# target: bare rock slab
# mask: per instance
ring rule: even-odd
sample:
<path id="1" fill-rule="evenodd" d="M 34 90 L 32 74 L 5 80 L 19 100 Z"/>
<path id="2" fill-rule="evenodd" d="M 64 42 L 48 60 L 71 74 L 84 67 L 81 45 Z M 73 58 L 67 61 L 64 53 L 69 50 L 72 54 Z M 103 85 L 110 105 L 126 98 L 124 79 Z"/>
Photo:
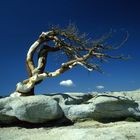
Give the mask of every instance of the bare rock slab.
<path id="1" fill-rule="evenodd" d="M 3 118 L 7 118 L 7 121 L 11 122 L 14 119 L 12 118 L 17 119 L 23 121 L 34 123 L 41 123 L 46 122 L 51 120 L 55 120 L 60 118 L 63 116 L 63 112 L 61 109 L 61 108 L 57 102 L 50 97 L 47 97 L 43 95 L 38 95 L 40 96 L 21 97 L 11 98 L 13 97 L 8 97 L 0 100 L 0 121 L 1 123 L 5 123 L 5 119 Z"/>
<path id="2" fill-rule="evenodd" d="M 102 122 L 107 122 L 124 120 L 127 118 L 132 118 L 137 121 L 139 121 L 140 119 L 140 109 L 139 98 L 133 98 L 132 99 L 133 93 L 131 97 L 126 94 L 94 94 L 74 93 L 57 93 L 59 94 L 44 95 L 40 95 L 24 97 L 8 97 L 0 99 L 0 123 L 10 123 L 15 122 L 18 120 L 27 122 L 32 123 L 46 123 L 49 121 L 53 121 L 57 120 L 62 123 L 65 119 L 70 121 L 71 122 L 75 122 L 83 120 L 96 120 Z M 138 93 L 137 96 L 140 96 Z"/>
<path id="3" fill-rule="evenodd" d="M 62 108 L 66 117 L 75 122 L 75 121 L 86 120 L 92 119 L 104 122 L 109 122 L 119 120 L 123 120 L 128 117 L 131 117 L 137 120 L 140 120 L 140 115 L 139 104 L 130 98 L 125 96 L 116 96 L 104 94 L 105 95 L 97 95 L 97 96 L 92 98 L 86 102 L 76 105 L 61 105 Z"/>

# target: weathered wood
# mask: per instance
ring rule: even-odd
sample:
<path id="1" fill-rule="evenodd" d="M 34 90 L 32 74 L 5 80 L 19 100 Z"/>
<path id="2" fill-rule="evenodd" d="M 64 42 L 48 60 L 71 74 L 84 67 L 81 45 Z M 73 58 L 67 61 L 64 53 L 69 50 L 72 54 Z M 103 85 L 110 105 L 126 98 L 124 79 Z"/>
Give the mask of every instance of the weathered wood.
<path id="1" fill-rule="evenodd" d="M 88 59 L 95 58 L 99 59 L 108 58 L 123 59 L 123 57 L 121 56 L 111 56 L 102 52 L 106 51 L 104 50 L 110 50 L 110 48 L 105 46 L 99 42 L 95 44 L 96 43 L 88 42 L 83 37 L 79 37 L 73 27 L 72 28 L 70 32 L 70 29 L 62 30 L 53 28 L 51 31 L 47 32 L 42 32 L 42 33 L 39 37 L 31 46 L 27 54 L 26 63 L 29 78 L 21 82 L 17 83 L 16 90 L 16 94 L 19 93 L 18 96 L 25 96 L 34 95 L 34 91 L 35 85 L 36 85 L 42 82 L 45 78 L 49 78 L 53 77 L 58 76 L 71 69 L 77 65 L 80 65 L 90 71 L 96 70 L 100 71 L 100 68 L 95 64 L 91 64 L 87 62 Z M 61 64 L 60 68 L 59 68 L 52 72 L 44 72 L 47 64 L 47 59 L 48 53 L 52 52 L 54 53 L 60 50 L 63 51 L 65 55 L 69 56 L 70 59 L 66 62 Z M 37 66 L 35 65 L 34 60 L 34 55 L 37 51 L 38 50 L 39 50 L 38 55 L 38 59 Z M 51 40 L 55 45 L 54 46 L 50 46 L 48 45 Z M 103 43 L 103 38 L 101 42 Z M 84 54 L 80 52 L 85 52 Z"/>

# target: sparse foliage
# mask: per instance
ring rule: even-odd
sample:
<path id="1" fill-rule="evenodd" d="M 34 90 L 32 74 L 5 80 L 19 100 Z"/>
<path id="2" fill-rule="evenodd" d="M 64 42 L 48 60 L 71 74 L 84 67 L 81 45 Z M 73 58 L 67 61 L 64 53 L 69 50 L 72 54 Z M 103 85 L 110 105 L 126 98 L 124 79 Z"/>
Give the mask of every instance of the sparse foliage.
<path id="1" fill-rule="evenodd" d="M 22 96 L 34 95 L 34 86 L 42 82 L 45 78 L 49 78 L 57 76 L 78 65 L 84 66 L 87 70 L 92 71 L 96 70 L 100 72 L 101 72 L 101 70 L 99 66 L 95 63 L 92 63 L 88 61 L 91 59 L 99 59 L 104 62 L 107 58 L 122 59 L 126 59 L 122 56 L 111 56 L 106 53 L 106 52 L 110 50 L 117 49 L 122 46 L 127 39 L 128 37 L 128 33 L 127 33 L 125 38 L 118 47 L 114 47 L 110 45 L 105 45 L 105 41 L 111 36 L 112 32 L 110 32 L 107 34 L 96 40 L 89 39 L 87 35 L 85 34 L 80 34 L 78 30 L 75 25 L 71 24 L 67 27 L 68 28 L 62 29 L 57 26 L 52 26 L 49 30 L 48 32 L 42 32 L 42 33 L 29 49 L 29 50 L 27 54 L 26 63 L 29 76 L 29 78 L 23 81 L 18 83 L 16 87 L 16 92 L 13 94 L 24 95 Z M 44 72 L 46 65 L 47 57 L 48 53 L 52 52 L 55 53 L 59 51 L 63 51 L 63 55 L 67 55 L 67 62 L 62 63 L 62 64 L 59 68 L 52 72 L 46 71 L 48 72 Z M 38 50 L 38 60 L 37 67 L 34 63 L 34 55 Z M 51 41 L 53 44 L 53 46 L 48 45 Z"/>

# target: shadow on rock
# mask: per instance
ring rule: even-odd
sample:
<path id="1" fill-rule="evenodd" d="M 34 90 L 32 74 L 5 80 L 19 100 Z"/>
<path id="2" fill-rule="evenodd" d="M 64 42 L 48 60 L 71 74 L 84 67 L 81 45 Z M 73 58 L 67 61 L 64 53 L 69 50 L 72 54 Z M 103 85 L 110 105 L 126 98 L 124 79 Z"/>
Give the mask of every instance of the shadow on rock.
<path id="1" fill-rule="evenodd" d="M 30 129 L 33 128 L 39 128 L 46 127 L 47 128 L 56 127 L 69 126 L 74 124 L 72 121 L 66 118 L 62 118 L 64 119 L 55 120 L 44 123 L 31 123 L 23 121 L 18 120 L 18 121 L 8 124 L 0 124 L 1 129 L 3 127 L 17 127 Z"/>

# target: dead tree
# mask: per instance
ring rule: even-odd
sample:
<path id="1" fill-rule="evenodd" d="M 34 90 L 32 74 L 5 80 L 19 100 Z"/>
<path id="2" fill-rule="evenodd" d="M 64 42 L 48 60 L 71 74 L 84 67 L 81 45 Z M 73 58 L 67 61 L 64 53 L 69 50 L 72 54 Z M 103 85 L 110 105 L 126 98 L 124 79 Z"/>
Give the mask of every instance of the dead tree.
<path id="1" fill-rule="evenodd" d="M 39 37 L 31 46 L 28 51 L 26 59 L 26 64 L 29 77 L 29 78 L 21 82 L 17 83 L 16 87 L 16 91 L 10 96 L 25 96 L 34 95 L 34 89 L 36 85 L 42 82 L 45 78 L 49 78 L 57 76 L 69 70 L 78 65 L 80 65 L 86 68 L 87 70 L 91 71 L 98 70 L 96 71 L 101 71 L 99 66 L 95 63 L 91 62 L 88 61 L 91 59 L 99 59 L 102 61 L 106 60 L 106 58 L 123 59 L 125 58 L 122 56 L 111 56 L 104 52 L 114 49 L 115 50 L 119 48 L 126 41 L 128 36 L 122 41 L 119 47 L 113 47 L 110 45 L 105 45 L 105 40 L 106 40 L 110 37 L 111 33 L 107 34 L 96 40 L 89 40 L 85 34 L 80 35 L 77 29 L 74 25 L 70 24 L 67 28 L 63 29 L 62 29 L 58 27 L 51 27 L 51 29 L 47 32 L 42 32 L 42 33 Z M 67 56 L 68 60 L 68 61 L 61 64 L 60 68 L 59 68 L 52 72 L 47 71 L 46 73 L 45 71 L 46 64 L 47 60 L 47 54 L 51 52 L 55 53 L 59 51 L 61 51 Z M 37 51 L 38 50 L 38 60 L 37 67 L 34 63 L 34 55 Z M 52 46 L 48 45 L 51 41 L 55 44 Z"/>

